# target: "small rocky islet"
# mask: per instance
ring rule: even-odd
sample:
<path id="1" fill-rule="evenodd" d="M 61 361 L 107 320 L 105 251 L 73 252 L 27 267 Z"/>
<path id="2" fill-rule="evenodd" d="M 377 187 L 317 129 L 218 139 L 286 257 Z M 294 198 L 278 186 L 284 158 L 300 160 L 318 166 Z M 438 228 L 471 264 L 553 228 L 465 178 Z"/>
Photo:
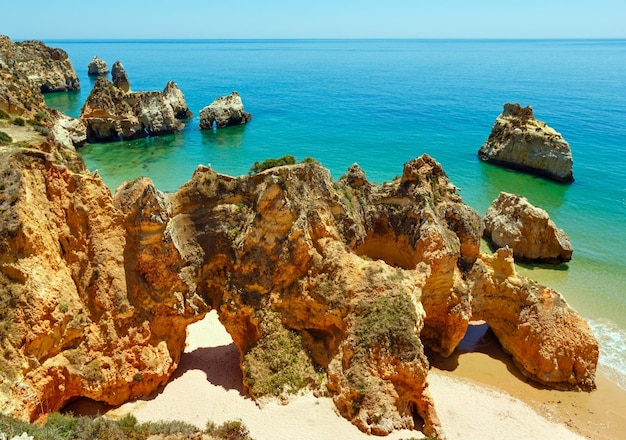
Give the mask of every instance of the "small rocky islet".
<path id="1" fill-rule="evenodd" d="M 316 161 L 261 170 L 256 174 L 234 178 L 200 165 L 189 181 L 173 194 L 161 193 L 147 177 L 124 183 L 112 196 L 98 175 L 89 173 L 74 149 L 80 136 L 71 124 L 89 126 L 84 117 L 74 121 L 46 107 L 41 96 L 43 81 L 32 82 L 15 54 L 22 53 L 21 44 L 0 38 L 0 64 L 6 70 L 0 82 L 0 108 L 10 116 L 38 117 L 50 130 L 48 138 L 36 144 L 0 146 L 2 190 L 0 194 L 0 287 L 2 294 L 0 412 L 29 421 L 62 408 L 70 400 L 82 396 L 116 405 L 164 386 L 176 369 L 185 344 L 186 327 L 214 308 L 240 351 L 244 388 L 254 399 L 310 388 L 330 394 L 341 414 L 365 432 L 382 435 L 401 428 L 419 429 L 431 436 L 443 436 L 428 386 L 428 350 L 449 356 L 466 333 L 470 320 L 485 320 L 522 373 L 535 382 L 557 389 L 594 390 L 599 345 L 585 321 L 558 293 L 515 272 L 515 246 L 504 247 L 491 254 L 479 251 L 485 223 L 478 213 L 465 204 L 439 164 L 426 154 L 406 163 L 401 177 L 381 186 L 371 184 L 357 164 L 337 181 Z M 116 96 L 133 94 L 100 77 L 94 89 Z M 44 71 L 52 52 L 41 49 L 27 63 Z"/>

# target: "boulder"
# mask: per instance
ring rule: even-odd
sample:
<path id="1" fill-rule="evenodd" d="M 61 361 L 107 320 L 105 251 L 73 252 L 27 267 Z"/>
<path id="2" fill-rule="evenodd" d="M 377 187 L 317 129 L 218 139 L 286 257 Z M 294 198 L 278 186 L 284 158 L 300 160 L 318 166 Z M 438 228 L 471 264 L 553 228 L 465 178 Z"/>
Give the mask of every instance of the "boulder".
<path id="1" fill-rule="evenodd" d="M 102 76 L 108 74 L 109 70 L 107 65 L 105 61 L 96 56 L 95 55 L 88 65 L 88 76 Z"/>
<path id="2" fill-rule="evenodd" d="M 119 60 L 113 64 L 111 71 L 113 84 L 120 89 L 125 92 L 130 92 L 130 84 L 128 76 L 123 66 Z"/>
<path id="3" fill-rule="evenodd" d="M 560 182 L 568 183 L 574 181 L 572 168 L 573 164 L 571 149 L 569 145 L 560 134 L 543 122 L 535 120 L 531 106 L 523 108 L 518 104 L 506 103 L 503 113 L 499 115 L 486 142 L 482 145 L 478 152 L 479 158 L 487 162 L 547 177 Z"/>
<path id="4" fill-rule="evenodd" d="M 251 120 L 252 117 L 250 113 L 245 112 L 241 98 L 237 91 L 233 91 L 230 95 L 217 98 L 208 106 L 202 109 L 200 113 L 201 120 L 200 125 L 200 129 L 211 129 L 214 125 L 218 128 L 244 124 Z"/>
<path id="5" fill-rule="evenodd" d="M 563 230 L 558 228 L 550 218 L 546 211 L 530 204 L 526 198 L 513 194 L 502 192 L 489 208 L 483 220 L 485 227 L 485 237 L 497 247 L 510 247 L 515 258 L 521 260 L 554 263 L 567 262 L 571 260 L 573 250 L 568 236 Z"/>
<path id="6" fill-rule="evenodd" d="M 104 142 L 134 139 L 143 137 L 170 134 L 182 129 L 184 125 L 180 119 L 188 118 L 190 114 L 183 95 L 174 83 L 169 83 L 163 92 L 129 92 L 117 86 L 103 77 L 98 77 L 94 86 L 81 111 L 81 118 L 87 126 L 87 141 L 92 142 Z"/>
<path id="7" fill-rule="evenodd" d="M 570 307 L 559 293 L 516 273 L 511 249 L 500 248 L 493 256 L 483 255 L 478 259 L 469 276 L 473 300 L 473 319 L 487 321 L 505 351 L 509 353 L 522 374 L 535 381 L 554 389 L 591 391 L 596 388 L 595 377 L 599 350 L 597 341 L 587 322 L 574 310 Z"/>

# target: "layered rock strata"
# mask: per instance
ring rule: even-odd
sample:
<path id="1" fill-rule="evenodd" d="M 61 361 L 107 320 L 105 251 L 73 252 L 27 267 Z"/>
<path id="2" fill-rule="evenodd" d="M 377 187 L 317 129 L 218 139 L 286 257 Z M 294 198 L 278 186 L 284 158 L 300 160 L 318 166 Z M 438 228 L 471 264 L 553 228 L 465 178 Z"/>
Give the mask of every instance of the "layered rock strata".
<path id="1" fill-rule="evenodd" d="M 244 110 L 243 102 L 238 92 L 234 91 L 230 95 L 217 98 L 208 106 L 203 108 L 200 113 L 200 129 L 210 129 L 214 127 L 223 128 L 230 126 L 245 124 L 251 120 L 252 116 Z"/>
<path id="2" fill-rule="evenodd" d="M 438 163 L 426 155 L 406 163 L 402 177 L 382 186 L 371 185 L 356 165 L 336 183 L 317 162 L 281 167 L 234 179 L 202 166 L 174 195 L 161 194 L 146 178 L 124 184 L 113 198 L 97 176 L 90 175 L 72 153 L 62 160 L 58 155 L 15 148 L 0 151 L 9 168 L 3 175 L 5 190 L 0 207 L 3 227 L 0 233 L 0 286 L 6 293 L 2 309 L 2 370 L 7 372 L 0 385 L 1 412 L 29 419 L 59 408 L 72 397 L 84 396 L 114 404 L 151 391 L 168 379 L 178 363 L 185 339 L 185 326 L 214 308 L 239 349 L 245 390 L 254 398 L 279 395 L 307 387 L 330 392 L 340 413 L 365 432 L 382 435 L 398 428 L 416 428 L 431 436 L 444 437 L 428 388 L 426 348 L 449 354 L 465 333 L 470 319 L 485 319 L 525 374 L 542 383 L 570 388 L 593 389 L 598 346 L 587 325 L 558 294 L 515 274 L 510 255 L 500 250 L 493 257 L 479 253 L 480 216 L 464 204 Z"/>
<path id="3" fill-rule="evenodd" d="M 87 129 L 86 135 L 89 142 L 104 142 L 134 139 L 143 137 L 170 134 L 182 129 L 184 125 L 181 120 L 189 117 L 190 113 L 182 93 L 173 82 L 168 83 L 163 92 L 128 92 L 118 71 L 117 81 L 115 85 L 102 76 L 98 78 L 81 111 L 81 118 L 86 125 Z"/>
<path id="4" fill-rule="evenodd" d="M 513 194 L 501 192 L 498 198 L 492 203 L 484 217 L 485 233 L 486 238 L 497 247 L 510 247 L 516 259 L 552 263 L 570 262 L 573 251 L 569 238 L 566 233 L 555 225 L 546 211 L 530 204 L 526 198 Z"/>
<path id="5" fill-rule="evenodd" d="M 89 62 L 88 67 L 88 76 L 102 76 L 108 74 L 109 70 L 107 65 L 105 61 L 94 55 L 94 58 Z"/>
<path id="6" fill-rule="evenodd" d="M 478 151 L 479 158 L 485 161 L 511 168 L 544 176 L 560 182 L 570 183 L 574 180 L 572 168 L 573 164 L 571 149 L 569 145 L 560 134 L 543 122 L 536 120 L 530 106 L 523 108 L 518 104 L 506 103 L 502 113 L 498 116 L 490 134 L 488 138 Z"/>

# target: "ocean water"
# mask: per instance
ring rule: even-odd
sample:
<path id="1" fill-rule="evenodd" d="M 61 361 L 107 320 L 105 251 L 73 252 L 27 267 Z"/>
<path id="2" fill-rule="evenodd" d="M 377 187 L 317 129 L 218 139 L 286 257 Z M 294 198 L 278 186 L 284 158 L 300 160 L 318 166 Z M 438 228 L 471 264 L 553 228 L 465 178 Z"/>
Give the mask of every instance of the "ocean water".
<path id="1" fill-rule="evenodd" d="M 545 209 L 558 226 L 567 231 L 574 248 L 573 261 L 560 267 L 519 265 L 519 271 L 558 290 L 589 321 L 601 344 L 601 363 L 610 369 L 616 381 L 626 388 L 626 83 L 626 40 L 291 40 L 167 41 L 49 41 L 45 43 L 67 50 L 83 86 L 80 92 L 48 94 L 47 103 L 77 117 L 94 81 L 87 76 L 87 64 L 95 54 L 110 64 L 119 59 L 127 70 L 133 91 L 162 90 L 170 79 L 179 84 L 194 115 L 180 134 L 128 142 L 90 145 L 80 150 L 90 170 L 97 170 L 112 191 L 123 181 L 144 175 L 151 177 L 160 190 L 173 191 L 186 182 L 199 164 L 208 164 L 220 173 L 244 175 L 255 161 L 291 153 L 299 159 L 311 156 L 329 168 L 334 178 L 339 178 L 353 162 L 359 163 L 371 181 L 381 183 L 401 174 L 404 162 L 427 152 L 442 164 L 453 183 L 460 189 L 465 202 L 483 214 L 501 190 L 524 195 L 532 203 Z M 566 185 L 481 163 L 476 155 L 506 101 L 532 106 L 536 117 L 562 133 L 573 149 L 575 183 Z M 200 109 L 236 89 L 253 118 L 246 126 L 203 132 L 198 129 Z"/>

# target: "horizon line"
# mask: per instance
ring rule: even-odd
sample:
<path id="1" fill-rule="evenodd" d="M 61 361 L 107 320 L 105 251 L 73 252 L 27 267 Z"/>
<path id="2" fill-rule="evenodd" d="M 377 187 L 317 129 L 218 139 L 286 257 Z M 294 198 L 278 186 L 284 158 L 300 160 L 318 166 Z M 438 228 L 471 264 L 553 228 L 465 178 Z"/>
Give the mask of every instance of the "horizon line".
<path id="1" fill-rule="evenodd" d="M 87 42 L 118 42 L 141 41 L 240 41 L 359 41 L 622 41 L 626 40 L 626 36 L 622 37 L 274 37 L 263 37 L 259 38 L 251 37 L 215 37 L 211 38 L 197 37 L 184 37 L 142 38 L 138 37 L 116 38 L 85 38 L 75 37 L 67 38 L 63 37 L 43 38 L 34 38 L 16 39 L 12 41 L 30 41 L 34 40 L 45 41 L 64 41 Z"/>

